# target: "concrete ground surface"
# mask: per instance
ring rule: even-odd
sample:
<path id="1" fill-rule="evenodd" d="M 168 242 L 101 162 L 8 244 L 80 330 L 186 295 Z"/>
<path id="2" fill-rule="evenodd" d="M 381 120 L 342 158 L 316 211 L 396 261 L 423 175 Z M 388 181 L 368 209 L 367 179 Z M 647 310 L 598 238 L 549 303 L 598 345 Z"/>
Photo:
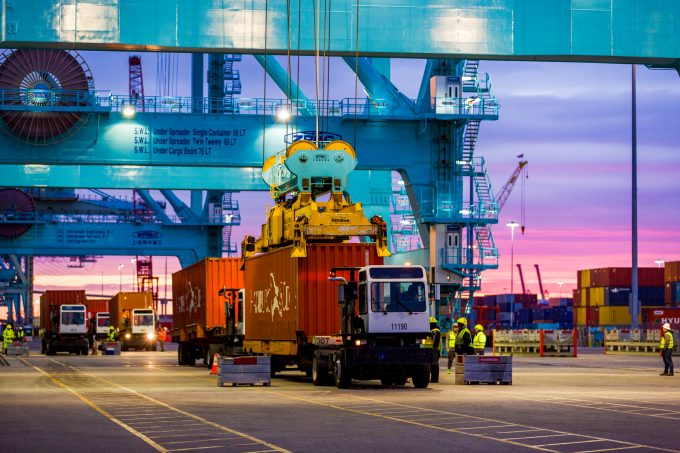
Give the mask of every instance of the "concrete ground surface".
<path id="1" fill-rule="evenodd" d="M 446 374 L 444 358 L 440 382 L 425 389 L 414 389 L 410 383 L 402 387 L 383 387 L 377 382 L 354 381 L 351 390 L 312 386 L 311 379 L 294 370 L 279 373 L 269 387 L 259 386 L 217 387 L 217 379 L 205 367 L 178 367 L 176 352 L 124 352 L 122 356 L 40 355 L 37 351 L 28 357 L 0 357 L 0 390 L 3 419 L 1 451 L 99 452 L 136 451 L 315 452 L 517 452 L 534 450 L 558 452 L 680 451 L 680 376 L 660 377 L 660 357 L 583 354 L 576 358 L 514 357 L 513 385 L 454 385 L 454 376 Z"/>

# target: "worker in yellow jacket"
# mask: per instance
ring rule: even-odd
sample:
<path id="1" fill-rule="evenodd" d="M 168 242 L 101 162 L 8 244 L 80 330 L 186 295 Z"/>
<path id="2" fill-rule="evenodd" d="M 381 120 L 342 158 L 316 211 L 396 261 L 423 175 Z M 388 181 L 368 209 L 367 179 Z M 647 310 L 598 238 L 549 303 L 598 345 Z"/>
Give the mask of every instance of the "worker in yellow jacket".
<path id="1" fill-rule="evenodd" d="M 484 355 L 486 344 L 486 336 L 483 331 L 483 327 L 480 323 L 475 326 L 475 335 L 472 343 L 473 349 L 476 355 Z"/>
<path id="2" fill-rule="evenodd" d="M 670 325 L 668 322 L 663 325 L 663 334 L 660 340 L 660 347 L 663 360 L 664 364 L 664 372 L 659 375 L 666 376 L 674 376 L 674 368 L 672 358 L 672 351 L 674 347 L 674 342 L 673 333 Z"/>
<path id="3" fill-rule="evenodd" d="M 8 346 L 13 343 L 15 338 L 15 334 L 11 323 L 8 322 L 5 326 L 4 330 L 3 331 L 3 350 L 4 354 L 7 354 Z"/>

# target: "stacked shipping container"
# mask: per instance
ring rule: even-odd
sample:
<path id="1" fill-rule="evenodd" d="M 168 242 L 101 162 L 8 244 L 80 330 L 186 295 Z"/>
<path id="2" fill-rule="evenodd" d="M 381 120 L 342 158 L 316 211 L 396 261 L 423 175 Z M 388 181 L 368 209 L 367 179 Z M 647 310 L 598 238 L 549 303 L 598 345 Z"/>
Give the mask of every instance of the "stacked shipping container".
<path id="1" fill-rule="evenodd" d="M 680 302 L 680 261 L 676 261 L 674 262 L 666 262 L 664 270 L 665 298 L 665 305 L 670 306 L 674 306 Z"/>
<path id="2" fill-rule="evenodd" d="M 540 328 L 544 325 L 549 324 L 553 325 L 558 324 L 560 328 L 571 328 L 573 318 L 570 298 L 556 299 L 549 304 L 539 304 L 537 294 L 503 294 L 484 296 L 479 304 L 489 307 L 498 307 L 500 318 L 496 328 L 508 329 L 513 328 Z"/>
<path id="3" fill-rule="evenodd" d="M 632 319 L 628 309 L 631 292 L 632 268 L 602 268 L 577 271 L 577 288 L 574 292 L 574 325 L 579 326 L 620 326 L 631 325 Z M 659 268 L 638 268 L 638 294 L 642 307 L 660 307 L 664 305 L 663 289 L 664 270 Z"/>

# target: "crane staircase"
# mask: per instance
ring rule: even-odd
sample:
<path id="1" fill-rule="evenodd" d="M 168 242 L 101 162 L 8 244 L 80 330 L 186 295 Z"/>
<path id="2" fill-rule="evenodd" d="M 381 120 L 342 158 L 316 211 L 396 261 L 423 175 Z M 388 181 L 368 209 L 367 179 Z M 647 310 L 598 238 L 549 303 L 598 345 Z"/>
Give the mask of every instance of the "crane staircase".
<path id="1" fill-rule="evenodd" d="M 242 60 L 242 55 L 238 54 L 224 54 L 224 102 L 225 112 L 232 113 L 239 113 L 238 103 L 235 103 L 234 96 L 241 94 L 242 87 L 240 77 L 240 71 L 234 68 L 234 63 Z"/>
<path id="2" fill-rule="evenodd" d="M 227 254 L 227 257 L 236 256 L 238 252 L 237 243 L 232 241 L 232 227 L 240 224 L 241 219 L 238 201 L 233 198 L 233 192 L 225 192 L 222 198 L 222 214 L 226 226 L 222 229 L 223 247 L 223 254 Z"/>
<path id="3" fill-rule="evenodd" d="M 462 282 L 454 297 L 452 311 L 456 315 L 469 315 L 474 301 L 474 292 L 481 289 L 481 271 L 498 268 L 498 252 L 495 246 L 490 226 L 498 221 L 498 205 L 493 194 L 484 158 L 474 157 L 481 119 L 470 118 L 467 123 L 464 133 L 460 160 L 456 161 L 456 173 L 462 177 L 472 179 L 473 194 L 469 194 L 469 205 L 460 210 L 460 215 L 456 222 L 465 228 L 468 234 L 462 243 L 462 252 L 459 259 L 452 263 L 445 262 L 442 266 L 462 277 Z M 491 101 L 491 85 L 487 73 L 480 77 L 478 60 L 466 60 L 462 80 L 466 105 L 484 104 Z"/>

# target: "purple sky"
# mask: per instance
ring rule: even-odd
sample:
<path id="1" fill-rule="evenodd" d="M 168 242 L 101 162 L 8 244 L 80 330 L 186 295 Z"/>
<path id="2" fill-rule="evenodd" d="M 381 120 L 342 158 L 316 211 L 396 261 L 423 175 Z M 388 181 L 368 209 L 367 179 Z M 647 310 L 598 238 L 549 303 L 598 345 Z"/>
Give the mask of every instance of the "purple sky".
<path id="1" fill-rule="evenodd" d="M 576 283 L 576 269 L 615 266 L 630 266 L 630 204 L 631 194 L 630 167 L 630 66 L 563 63 L 481 62 L 480 71 L 490 73 L 494 93 L 501 104 L 500 121 L 482 123 L 476 154 L 486 157 L 494 192 L 498 191 L 516 167 L 518 153 L 529 161 L 529 178 L 526 182 L 526 235 L 515 234 L 514 260 L 524 266 L 528 288 L 535 293 L 539 291 L 533 265 L 540 264 L 544 285 L 553 296 L 559 293 L 558 281 L 563 281 L 562 295 L 568 295 Z M 656 259 L 680 260 L 680 78 L 675 71 L 654 71 L 638 66 L 639 266 L 653 266 Z M 129 289 L 132 279 L 129 257 L 105 258 L 85 269 L 71 269 L 62 264 L 40 262 L 36 267 L 36 290 L 65 287 L 81 288 L 84 277 L 89 277 L 88 292 L 101 292 L 102 271 L 105 293 L 112 294 L 118 291 L 120 280 L 117 264 L 123 263 L 123 290 Z M 510 232 L 505 223 L 520 218 L 520 187 L 518 183 L 493 231 L 501 257 L 499 270 L 485 272 L 482 289 L 488 293 L 510 292 Z M 85 53 L 85 57 L 93 72 L 96 88 L 123 94 L 127 92 L 127 53 Z M 233 238 L 255 233 L 263 221 L 267 194 L 242 194 L 238 195 L 244 225 L 234 229 Z M 423 60 L 393 60 L 392 79 L 396 86 L 409 97 L 416 98 L 424 64 Z M 244 56 L 243 62 L 237 64 L 243 83 L 243 97 L 263 97 L 263 71 L 252 57 Z M 334 59 L 331 64 L 331 99 L 354 96 L 354 76 L 341 60 Z M 155 79 L 156 55 L 143 54 L 146 95 L 157 94 Z M 180 55 L 178 95 L 189 96 L 189 57 Z M 309 77 L 300 83 L 309 98 L 314 96 L 314 82 Z M 267 98 L 282 98 L 281 93 L 270 80 L 267 84 Z M 156 273 L 163 273 L 165 258 L 155 258 Z M 168 258 L 168 269 L 171 273 L 179 268 L 176 258 Z M 308 58 L 303 66 L 312 71 L 312 61 Z M 520 282 L 515 278 L 515 292 Z"/>

